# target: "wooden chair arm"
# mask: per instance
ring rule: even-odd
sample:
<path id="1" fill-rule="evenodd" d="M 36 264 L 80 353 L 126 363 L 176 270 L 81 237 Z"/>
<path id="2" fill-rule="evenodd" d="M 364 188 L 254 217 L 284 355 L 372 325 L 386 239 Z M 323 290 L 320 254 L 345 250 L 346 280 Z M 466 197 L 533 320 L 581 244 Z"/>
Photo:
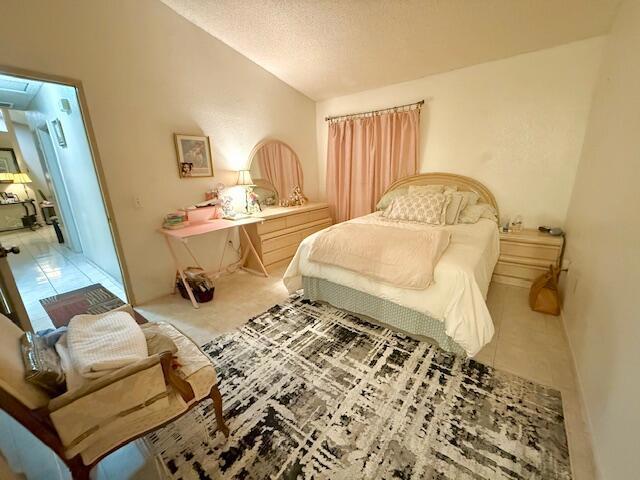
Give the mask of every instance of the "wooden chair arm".
<path id="1" fill-rule="evenodd" d="M 160 355 L 160 362 L 165 380 L 165 384 L 169 385 L 179 393 L 183 400 L 187 403 L 191 402 L 195 397 L 193 389 L 189 383 L 178 375 L 173 366 L 173 354 L 170 352 L 165 352 Z"/>

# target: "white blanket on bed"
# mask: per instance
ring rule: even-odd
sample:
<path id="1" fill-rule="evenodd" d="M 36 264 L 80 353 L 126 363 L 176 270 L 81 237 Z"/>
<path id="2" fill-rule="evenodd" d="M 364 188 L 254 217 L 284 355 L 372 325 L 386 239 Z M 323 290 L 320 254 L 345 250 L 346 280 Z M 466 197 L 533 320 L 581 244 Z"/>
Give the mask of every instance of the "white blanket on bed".
<path id="1" fill-rule="evenodd" d="M 462 347 L 470 357 L 474 355 L 493 338 L 494 328 L 485 300 L 492 274 L 499 255 L 499 236 L 496 223 L 485 218 L 474 224 L 463 224 L 440 227 L 448 230 L 451 234 L 450 244 L 435 267 L 433 284 L 422 291 L 395 287 L 338 267 L 311 262 L 308 258 L 310 248 L 318 234 L 311 235 L 301 243 L 284 276 L 283 280 L 290 293 L 302 288 L 302 276 L 319 278 L 352 288 L 414 310 L 444 322 L 446 334 Z M 351 222 L 390 225 L 378 212 L 349 221 Z M 435 228 L 425 224 L 397 223 L 393 226 L 411 229 L 430 229 Z"/>
<path id="2" fill-rule="evenodd" d="M 70 320 L 66 336 L 67 347 L 72 366 L 80 375 L 86 378 L 98 378 L 114 370 L 147 358 L 148 352 L 145 335 L 130 313 L 119 311 L 100 316 L 90 315 L 77 315 Z"/>

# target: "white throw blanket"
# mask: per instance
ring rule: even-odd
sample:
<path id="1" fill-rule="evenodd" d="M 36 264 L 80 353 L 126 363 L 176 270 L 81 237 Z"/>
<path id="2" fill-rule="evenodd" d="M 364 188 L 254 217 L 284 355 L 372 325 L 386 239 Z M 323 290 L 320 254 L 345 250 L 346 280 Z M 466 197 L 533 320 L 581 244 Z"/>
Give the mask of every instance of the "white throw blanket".
<path id="1" fill-rule="evenodd" d="M 434 228 L 427 230 L 411 230 L 390 225 L 380 225 L 346 222 L 335 225 L 320 232 L 311 246 L 309 257 L 311 261 L 340 267 L 394 286 L 412 289 L 425 289 L 431 284 L 435 267 L 449 243 L 450 233 L 445 230 Z"/>
<path id="2" fill-rule="evenodd" d="M 70 320 L 66 337 L 69 355 L 72 366 L 83 378 L 98 378 L 107 374 L 112 371 L 148 357 L 147 345 L 144 333 L 131 315 L 126 312 L 118 311 L 103 316 L 87 315 L 77 315 Z"/>

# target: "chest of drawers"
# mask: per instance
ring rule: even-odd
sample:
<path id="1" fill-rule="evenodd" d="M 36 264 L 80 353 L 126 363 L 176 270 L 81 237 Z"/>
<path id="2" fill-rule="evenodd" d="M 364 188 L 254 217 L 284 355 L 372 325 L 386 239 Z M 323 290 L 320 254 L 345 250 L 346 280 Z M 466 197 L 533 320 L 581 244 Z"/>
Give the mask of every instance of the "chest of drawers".
<path id="1" fill-rule="evenodd" d="M 295 253 L 300 242 L 308 236 L 331 225 L 332 221 L 327 203 L 316 202 L 296 207 L 269 207 L 259 214 L 265 221 L 261 224 L 250 225 L 245 228 L 262 262 L 269 272 L 288 264 Z M 258 264 L 253 258 L 249 257 L 245 266 L 252 269 L 258 270 Z"/>

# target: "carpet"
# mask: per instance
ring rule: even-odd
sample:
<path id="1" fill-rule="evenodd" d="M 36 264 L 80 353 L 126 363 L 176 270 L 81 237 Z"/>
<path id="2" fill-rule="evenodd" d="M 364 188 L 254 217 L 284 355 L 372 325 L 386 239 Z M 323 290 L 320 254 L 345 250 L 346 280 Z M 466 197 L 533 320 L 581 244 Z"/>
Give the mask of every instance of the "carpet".
<path id="1" fill-rule="evenodd" d="M 367 479 L 571 479 L 570 466 L 560 392 L 443 351 L 433 345 L 367 322 L 325 304 L 309 302 L 296 296 L 249 321 L 241 330 L 217 338 L 202 347 L 217 366 L 219 383 L 231 436 L 226 440 L 216 429 L 215 416 L 210 402 L 205 402 L 175 422 L 147 436 L 154 451 L 159 454 L 173 479 L 260 479 L 264 478 Z"/>
<path id="2" fill-rule="evenodd" d="M 124 302 L 99 283 L 93 285 L 39 300 L 41 304 L 47 313 L 55 327 L 66 326 L 72 317 L 79 314 L 94 314 L 104 313 L 124 305 Z M 136 313 L 136 320 L 139 324 L 147 322 L 143 317 Z"/>

